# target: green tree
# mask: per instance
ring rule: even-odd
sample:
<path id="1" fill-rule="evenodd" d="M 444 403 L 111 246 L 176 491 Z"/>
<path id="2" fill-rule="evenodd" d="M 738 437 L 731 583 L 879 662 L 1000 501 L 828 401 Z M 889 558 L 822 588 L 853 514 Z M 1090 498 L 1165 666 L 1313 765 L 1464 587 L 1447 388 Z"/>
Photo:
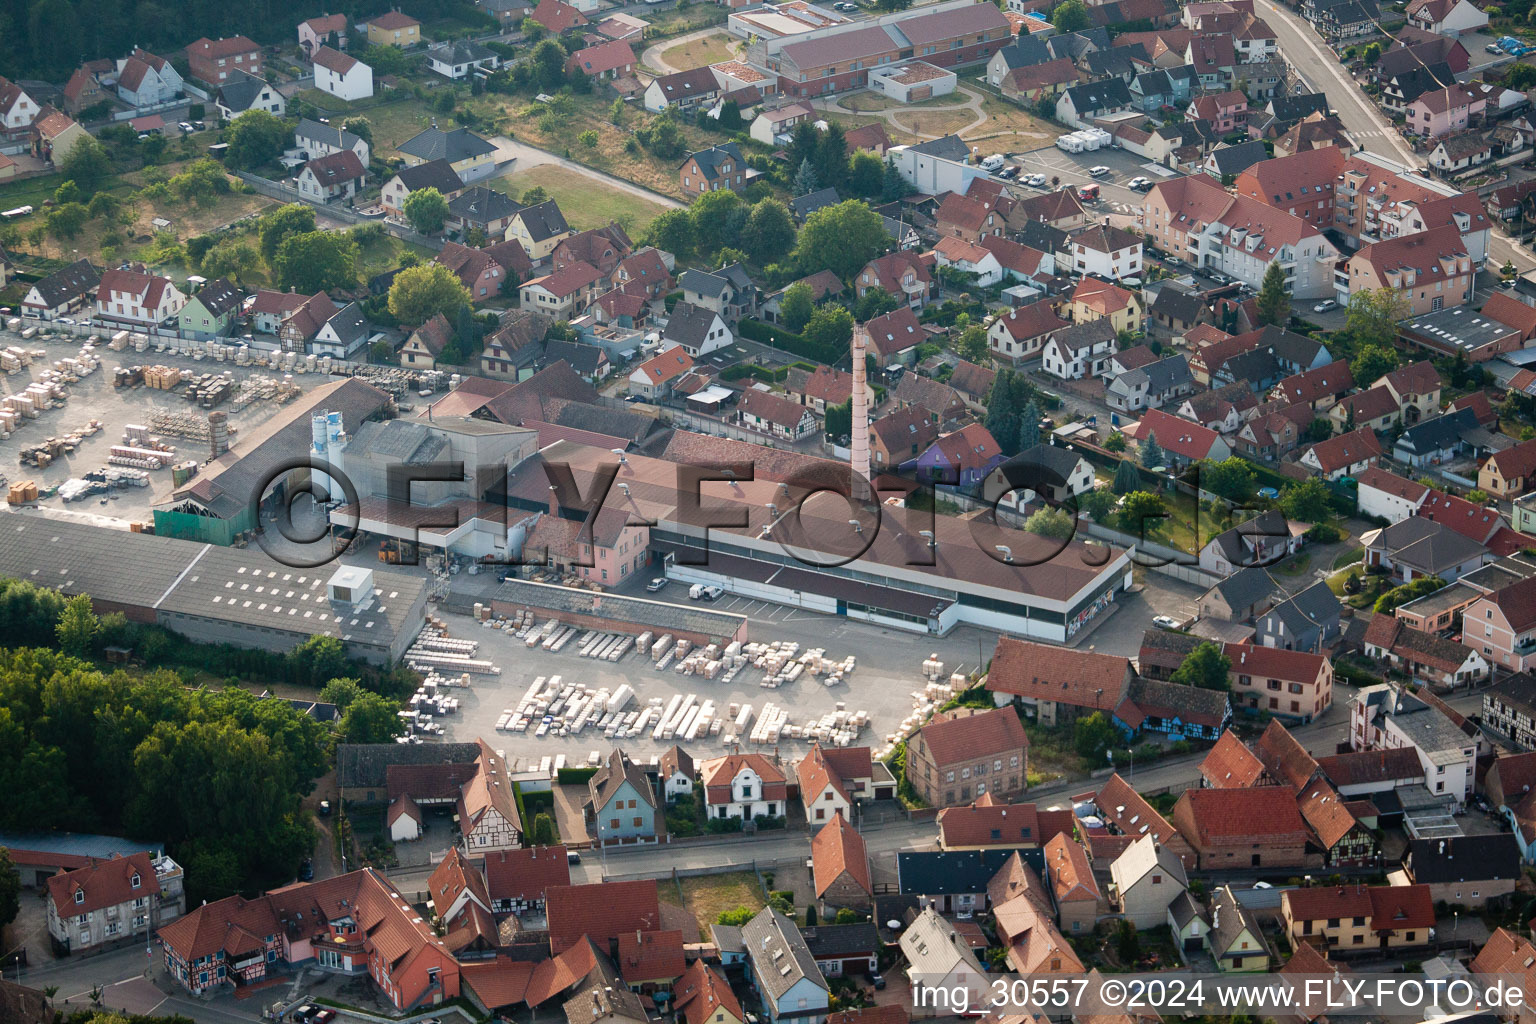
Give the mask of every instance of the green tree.
<path id="1" fill-rule="evenodd" d="M 753 261 L 760 266 L 779 261 L 787 255 L 794 245 L 796 232 L 793 218 L 788 209 L 781 201 L 766 197 L 752 206 L 740 235 L 740 242 Z"/>
<path id="2" fill-rule="evenodd" d="M 860 149 L 855 151 L 849 159 L 847 182 L 848 189 L 857 196 L 872 199 L 879 197 L 882 192 L 885 169 L 884 164 L 878 155 L 869 150 Z"/>
<path id="3" fill-rule="evenodd" d="M 1283 326 L 1288 323 L 1290 312 L 1290 297 L 1285 281 L 1285 272 L 1278 261 L 1271 263 L 1263 278 L 1257 300 L 1258 318 L 1261 324 L 1271 324 Z"/>
<path id="4" fill-rule="evenodd" d="M 536 44 L 530 55 L 540 83 L 546 90 L 558 88 L 564 81 L 567 53 L 557 40 L 546 38 Z"/>
<path id="5" fill-rule="evenodd" d="M 881 199 L 885 202 L 893 202 L 901 199 L 908 191 L 907 183 L 894 163 L 894 159 L 888 156 L 884 162 L 881 192 Z"/>
<path id="6" fill-rule="evenodd" d="M 1029 515 L 1024 524 L 1025 531 L 1036 535 L 1058 540 L 1069 540 L 1075 532 L 1075 523 L 1069 515 L 1059 509 L 1043 508 Z"/>
<path id="7" fill-rule="evenodd" d="M 851 435 L 851 398 L 850 401 L 834 406 L 827 406 L 825 414 L 825 432 L 835 438 L 842 438 Z"/>
<path id="8" fill-rule="evenodd" d="M 822 188 L 845 189 L 849 170 L 849 162 L 845 134 L 839 122 L 829 120 L 828 127 L 821 132 L 814 161 L 817 178 Z"/>
<path id="9" fill-rule="evenodd" d="M 118 197 L 106 192 L 100 192 L 92 196 L 88 204 L 88 212 L 92 218 L 110 221 L 117 217 L 123 206 L 122 202 Z"/>
<path id="10" fill-rule="evenodd" d="M 599 133 L 594 129 L 589 129 L 582 132 L 578 137 L 578 141 L 584 146 L 590 149 L 595 149 L 599 141 Z"/>
<path id="11" fill-rule="evenodd" d="M 739 927 L 750 921 L 757 912 L 746 906 L 739 906 L 722 912 L 717 917 L 717 924 L 734 927 Z"/>
<path id="12" fill-rule="evenodd" d="M 398 713 L 401 709 L 398 702 L 375 693 L 365 692 L 356 697 L 342 716 L 338 729 L 339 738 L 346 743 L 388 743 L 404 732 L 404 724 Z"/>
<path id="13" fill-rule="evenodd" d="M 1315 443 L 1326 440 L 1333 436 L 1333 422 L 1324 416 L 1312 420 L 1305 432 L 1305 440 Z"/>
<path id="14" fill-rule="evenodd" d="M 780 303 L 779 318 L 784 327 L 791 332 L 799 333 L 809 321 L 815 311 L 815 307 L 810 286 L 802 282 L 796 282 L 786 289 Z"/>
<path id="15" fill-rule="evenodd" d="M 812 927 L 816 925 L 818 921 L 816 906 L 813 903 L 806 906 L 805 917 L 805 923 L 807 927 Z"/>
<path id="16" fill-rule="evenodd" d="M 1079 508 L 1090 516 L 1094 522 L 1102 524 L 1109 520 L 1115 509 L 1116 498 L 1114 490 L 1100 487 L 1080 495 L 1078 499 Z"/>
<path id="17" fill-rule="evenodd" d="M 342 713 L 364 692 L 357 678 L 338 677 L 329 680 L 321 690 L 318 698 L 321 702 L 334 704 Z"/>
<path id="18" fill-rule="evenodd" d="M 1020 452 L 1028 451 L 1041 443 L 1041 433 L 1040 422 L 1042 414 L 1039 406 L 1035 399 L 1031 398 L 1020 415 L 1020 421 L 1018 447 Z"/>
<path id="19" fill-rule="evenodd" d="M 1445 585 L 1444 580 L 1437 576 L 1421 576 L 1409 582 L 1393 588 L 1380 596 L 1374 606 L 1373 611 L 1379 614 L 1391 614 L 1399 606 L 1442 589 Z"/>
<path id="20" fill-rule="evenodd" d="M 316 634 L 288 653 L 287 658 L 290 675 L 294 681 L 315 686 L 323 685 L 322 680 L 327 681 L 343 676 L 348 666 L 344 649 L 338 638 Z"/>
<path id="21" fill-rule="evenodd" d="M 853 307 L 853 313 L 856 320 L 864 322 L 893 311 L 900 305 L 900 300 L 882 287 L 876 286 L 870 288 L 857 298 Z"/>
<path id="22" fill-rule="evenodd" d="M 1351 292 L 1346 317 L 1346 328 L 1359 345 L 1389 348 L 1397 336 L 1398 323 L 1408 315 L 1408 302 L 1401 290 L 1385 288 L 1381 289 L 1359 289 Z M 1356 374 L 1356 382 L 1363 385 L 1373 378 L 1363 379 Z"/>
<path id="23" fill-rule="evenodd" d="M 885 251 L 890 243 L 881 216 L 860 200 L 848 200 L 812 212 L 806 219 L 795 249 L 795 261 L 807 274 L 828 268 L 846 282 L 871 259 Z"/>
<path id="24" fill-rule="evenodd" d="M 1366 46 L 1362 52 L 1361 57 L 1367 67 L 1374 67 L 1379 60 L 1382 54 L 1382 45 L 1378 42 L 1372 42 Z"/>
<path id="25" fill-rule="evenodd" d="M 60 206 L 71 203 L 80 203 L 86 198 L 82 189 L 72 180 L 66 180 L 56 188 L 53 196 L 54 204 Z"/>
<path id="26" fill-rule="evenodd" d="M 1241 458 L 1233 456 L 1219 462 L 1204 460 L 1198 464 L 1200 489 L 1234 502 L 1241 502 L 1253 496 L 1255 489 L 1255 478 L 1249 463 Z"/>
<path id="27" fill-rule="evenodd" d="M 812 164 L 813 170 L 821 136 L 820 131 L 811 120 L 800 121 L 792 130 L 790 142 L 786 150 L 785 166 L 798 170 L 808 161 Z"/>
<path id="28" fill-rule="evenodd" d="M 1128 446 L 1127 440 L 1122 432 L 1115 428 L 1104 441 L 1103 446 L 1107 452 L 1122 453 L 1126 451 Z"/>
<path id="29" fill-rule="evenodd" d="M 1090 27 L 1091 21 L 1086 7 L 1082 0 L 1065 0 L 1052 12 L 1052 24 L 1059 33 L 1079 32 Z"/>
<path id="30" fill-rule="evenodd" d="M 427 187 L 412 191 L 408 196 L 403 207 L 404 214 L 415 230 L 423 234 L 434 234 L 442 229 L 448 214 L 448 202 L 439 190 L 433 187 Z"/>
<path id="31" fill-rule="evenodd" d="M 242 113 L 233 120 L 226 131 L 225 138 L 228 145 L 227 158 L 236 168 L 253 169 L 274 160 L 280 155 L 289 136 L 289 130 L 283 121 L 269 112 L 253 109 Z"/>
<path id="32" fill-rule="evenodd" d="M 395 277 L 388 294 L 388 307 L 391 314 L 402 324 L 414 327 L 424 323 L 438 313 L 445 315 L 452 322 L 456 320 L 459 310 L 470 303 L 471 295 L 455 274 L 442 264 L 430 263 L 407 269 Z"/>
<path id="33" fill-rule="evenodd" d="M 1134 966 L 1141 956 L 1141 947 L 1138 932 L 1134 925 L 1128 920 L 1122 919 L 1116 933 L 1116 952 L 1121 964 L 1126 967 Z"/>
<path id="34" fill-rule="evenodd" d="M 1139 537 L 1151 537 L 1167 527 L 1167 517 L 1165 505 L 1162 497 L 1149 491 L 1135 490 L 1124 495 L 1117 517 L 1121 530 Z"/>
<path id="35" fill-rule="evenodd" d="M 1396 352 L 1390 345 L 1367 344 L 1360 348 L 1351 364 L 1351 371 L 1358 387 L 1367 388 L 1376 380 L 1397 368 L 1399 361 Z"/>
<path id="36" fill-rule="evenodd" d="M 7 848 L 0 846 L 0 930 L 10 924 L 19 915 L 21 886 L 20 877 Z"/>
<path id="37" fill-rule="evenodd" d="M 1097 764 L 1103 762 L 1107 751 L 1113 748 L 1119 738 L 1119 732 L 1102 711 L 1095 711 L 1088 715 L 1079 717 L 1073 724 L 1073 744 L 1078 755 L 1087 761 Z"/>
<path id="38" fill-rule="evenodd" d="M 374 146 L 374 139 L 371 122 L 365 117 L 358 116 L 345 119 L 343 129 L 352 133 L 368 144 L 370 148 Z"/>
<path id="39" fill-rule="evenodd" d="M 814 164 L 809 156 L 801 160 L 791 185 L 792 194 L 797 197 L 807 195 L 818 190 L 820 186 Z"/>
<path id="40" fill-rule="evenodd" d="M 242 238 L 226 238 L 207 250 L 200 262 L 200 273 L 210 279 L 223 277 L 239 283 L 243 277 L 253 273 L 259 268 L 261 260 L 256 248 Z"/>
<path id="41" fill-rule="evenodd" d="M 1522 64 L 1515 64 L 1507 70 L 1500 84 L 1507 88 L 1519 91 L 1526 91 L 1536 85 L 1536 65 Z"/>
<path id="42" fill-rule="evenodd" d="M 302 204 L 288 204 L 263 216 L 259 228 L 260 250 L 263 261 L 270 267 L 275 267 L 277 251 L 282 242 L 289 236 L 311 232 L 316 229 L 315 211 L 313 207 Z"/>
<path id="43" fill-rule="evenodd" d="M 539 812 L 534 818 L 531 838 L 534 846 L 539 847 L 556 845 L 557 838 L 554 821 L 547 812 Z"/>
<path id="44" fill-rule="evenodd" d="M 688 210 L 668 209 L 659 214 L 651 223 L 647 230 L 647 241 L 660 250 L 671 253 L 684 261 L 693 253 L 695 242 L 693 222 Z"/>
<path id="45" fill-rule="evenodd" d="M 56 239 L 71 240 L 78 236 L 90 219 L 86 205 L 76 202 L 56 207 L 49 212 L 46 219 L 48 233 Z"/>
<path id="46" fill-rule="evenodd" d="M 700 256 L 712 258 L 723 248 L 734 245 L 745 225 L 751 209 L 741 196 L 730 190 L 723 189 L 701 194 L 690 205 L 689 214 L 693 222 L 693 233 L 697 252 Z"/>
<path id="47" fill-rule="evenodd" d="M 807 323 L 802 333 L 808 341 L 840 351 L 847 349 L 851 342 L 854 324 L 852 315 L 843 307 L 829 304 L 818 308 Z"/>
<path id="48" fill-rule="evenodd" d="M 615 99 L 610 109 L 609 115 L 609 119 L 612 124 L 616 126 L 621 126 L 624 120 L 626 108 L 623 98 L 621 97 Z"/>
<path id="49" fill-rule="evenodd" d="M 1279 499 L 1279 508 L 1287 518 L 1305 522 L 1317 523 L 1331 518 L 1331 493 L 1323 482 L 1314 478 L 1284 486 Z"/>
<path id="50" fill-rule="evenodd" d="M 981 363 L 987 358 L 989 350 L 987 330 L 983 327 L 974 323 L 967 326 L 961 334 L 956 344 L 956 352 L 963 358 L 974 363 Z"/>
<path id="51" fill-rule="evenodd" d="M 534 206 L 549 201 L 550 197 L 546 188 L 541 185 L 536 185 L 525 191 L 521 198 L 521 205 L 526 206 Z"/>
<path id="52" fill-rule="evenodd" d="M 1230 678 L 1231 660 L 1216 643 L 1205 642 L 1200 644 L 1186 656 L 1170 677 L 1172 682 L 1212 690 L 1225 691 L 1230 689 Z"/>
<path id="53" fill-rule="evenodd" d="M 99 628 L 99 622 L 93 610 L 90 596 L 80 593 L 70 598 L 66 603 L 56 631 L 57 640 L 61 650 L 81 658 L 89 653 Z"/>
<path id="54" fill-rule="evenodd" d="M 94 193 L 113 172 L 112 162 L 105 147 L 95 138 L 88 137 L 76 142 L 57 169 L 67 179 L 74 181 L 79 188 L 86 193 Z"/>
<path id="55" fill-rule="evenodd" d="M 1154 469 L 1164 464 L 1165 455 L 1158 443 L 1154 432 L 1149 431 L 1140 448 L 1140 461 L 1143 466 L 1149 469 Z"/>
<path id="56" fill-rule="evenodd" d="M 280 286 L 308 294 L 335 289 L 350 289 L 356 285 L 359 247 L 349 236 L 339 232 L 313 231 L 286 237 L 278 248 L 274 267 Z"/>

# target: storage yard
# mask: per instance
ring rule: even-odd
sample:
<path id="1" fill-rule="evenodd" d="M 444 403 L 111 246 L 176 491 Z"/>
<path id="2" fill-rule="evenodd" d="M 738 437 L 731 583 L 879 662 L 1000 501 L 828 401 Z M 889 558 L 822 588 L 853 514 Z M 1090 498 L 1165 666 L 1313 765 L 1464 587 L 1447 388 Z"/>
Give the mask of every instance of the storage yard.
<path id="1" fill-rule="evenodd" d="M 944 639 L 926 638 L 921 646 L 891 642 L 901 634 L 875 626 L 809 614 L 790 622 L 750 622 L 748 641 L 703 646 L 653 633 L 649 637 L 556 624 L 546 615 L 480 623 L 467 615 L 439 614 L 453 644 L 433 638 L 431 626 L 406 660 L 429 672 L 430 688 L 413 701 L 408 717 L 420 723 L 423 702 L 429 706 L 424 740 L 470 741 L 480 736 L 519 755 L 579 765 L 617 745 L 633 756 L 648 758 L 677 743 L 699 758 L 739 746 L 797 756 L 818 740 L 826 745 L 867 745 L 878 750 L 914 713 L 914 705 L 948 693 L 927 689 L 935 676 L 924 664 L 932 653 L 940 664 L 941 687 L 956 669 L 966 674 L 978 668 L 978 641 L 990 652 L 996 636 L 963 627 Z M 445 699 L 457 702 L 438 711 Z"/>

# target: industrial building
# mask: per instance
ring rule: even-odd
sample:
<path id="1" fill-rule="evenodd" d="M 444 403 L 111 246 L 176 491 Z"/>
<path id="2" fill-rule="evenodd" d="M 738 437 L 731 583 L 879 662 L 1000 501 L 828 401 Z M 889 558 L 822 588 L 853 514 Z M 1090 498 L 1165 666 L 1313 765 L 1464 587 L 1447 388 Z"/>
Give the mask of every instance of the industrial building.
<path id="1" fill-rule="evenodd" d="M 12 515 L 0 530 L 0 574 L 57 590 L 67 595 L 89 594 L 99 615 L 117 611 L 133 622 L 157 624 L 196 641 L 286 652 L 315 635 L 338 636 L 350 657 L 382 665 L 396 662 L 424 626 L 429 581 L 422 578 L 350 566 L 294 568 L 274 560 L 258 548 L 235 549 L 31 515 Z"/>

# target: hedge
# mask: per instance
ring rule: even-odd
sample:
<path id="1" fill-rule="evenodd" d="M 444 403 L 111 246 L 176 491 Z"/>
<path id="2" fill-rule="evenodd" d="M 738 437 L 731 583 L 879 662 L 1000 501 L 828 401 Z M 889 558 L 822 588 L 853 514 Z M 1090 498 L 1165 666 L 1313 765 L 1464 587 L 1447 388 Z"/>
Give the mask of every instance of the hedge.
<path id="1" fill-rule="evenodd" d="M 557 770 L 557 782 L 562 785 L 577 785 L 587 783 L 598 771 L 598 767 L 568 767 Z"/>
<path id="2" fill-rule="evenodd" d="M 773 368 L 746 364 L 735 364 L 724 369 L 721 373 L 721 378 L 728 381 L 734 381 L 749 377 L 769 383 L 776 383 L 784 381 L 788 374 L 788 367 Z"/>
<path id="3" fill-rule="evenodd" d="M 738 326 L 738 332 L 742 337 L 796 354 L 820 363 L 835 364 L 848 355 L 848 351 L 810 341 L 801 336 L 756 319 L 742 319 Z"/>

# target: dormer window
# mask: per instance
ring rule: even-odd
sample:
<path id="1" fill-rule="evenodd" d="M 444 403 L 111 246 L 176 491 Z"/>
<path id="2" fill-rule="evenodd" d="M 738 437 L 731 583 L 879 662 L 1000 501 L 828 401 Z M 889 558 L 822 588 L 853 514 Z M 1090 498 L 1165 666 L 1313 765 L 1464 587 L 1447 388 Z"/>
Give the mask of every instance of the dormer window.
<path id="1" fill-rule="evenodd" d="M 136 872 L 131 879 L 131 887 L 135 889 L 139 888 L 141 884 L 141 876 Z"/>
<path id="2" fill-rule="evenodd" d="M 77 889 L 74 894 L 74 902 L 77 904 L 83 904 L 86 896 L 82 890 Z"/>

